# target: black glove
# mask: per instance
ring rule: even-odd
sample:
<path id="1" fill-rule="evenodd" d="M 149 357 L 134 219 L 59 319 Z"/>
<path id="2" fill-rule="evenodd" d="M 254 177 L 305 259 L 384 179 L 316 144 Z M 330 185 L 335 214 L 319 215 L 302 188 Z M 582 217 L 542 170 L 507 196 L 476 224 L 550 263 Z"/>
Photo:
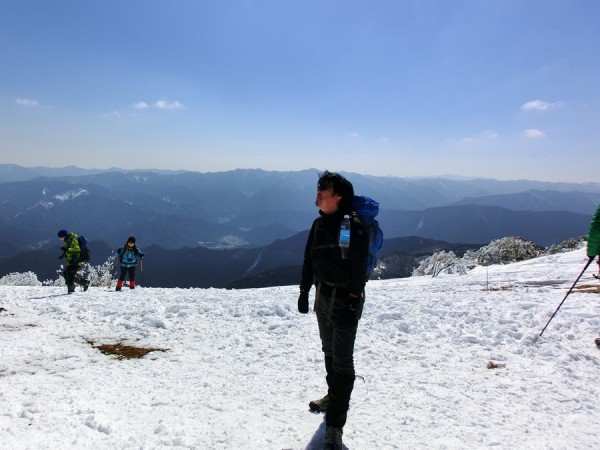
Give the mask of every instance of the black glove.
<path id="1" fill-rule="evenodd" d="M 309 312 L 309 292 L 307 291 L 302 290 L 300 293 L 298 300 L 298 311 L 301 313 L 305 314 Z"/>
<path id="2" fill-rule="evenodd" d="M 360 309 L 361 297 L 360 295 L 350 294 L 348 298 L 348 308 L 355 316 Z"/>

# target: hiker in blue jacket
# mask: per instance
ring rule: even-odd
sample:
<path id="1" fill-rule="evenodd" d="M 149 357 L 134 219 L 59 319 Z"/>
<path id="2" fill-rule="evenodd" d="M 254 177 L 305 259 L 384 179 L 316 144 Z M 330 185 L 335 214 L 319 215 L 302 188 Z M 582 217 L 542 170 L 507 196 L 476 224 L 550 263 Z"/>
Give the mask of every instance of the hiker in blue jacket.
<path id="1" fill-rule="evenodd" d="M 129 285 L 130 289 L 134 289 L 136 285 L 135 278 L 135 270 L 137 265 L 141 263 L 144 254 L 136 245 L 136 239 L 134 236 L 130 236 L 124 246 L 116 251 L 116 256 L 118 257 L 120 264 L 120 275 L 116 287 L 116 291 L 120 291 L 127 274 L 129 277 Z"/>
<path id="2" fill-rule="evenodd" d="M 365 264 L 368 252 L 368 238 L 363 225 L 358 221 L 353 220 L 351 225 L 349 249 L 342 249 L 339 240 L 340 228 L 345 215 L 352 215 L 353 186 L 348 180 L 339 174 L 326 171 L 318 179 L 316 204 L 319 209 L 319 217 L 314 221 L 307 240 L 298 301 L 298 312 L 309 313 L 309 291 L 314 284 L 316 288 L 314 309 L 316 313 L 320 338 L 324 355 L 328 392 L 323 398 L 309 402 L 309 408 L 316 412 L 326 412 L 326 426 L 325 449 L 342 449 L 342 436 L 355 379 L 355 373 L 353 357 L 355 339 L 365 300 L 364 289 L 366 281 L 364 276 Z"/>

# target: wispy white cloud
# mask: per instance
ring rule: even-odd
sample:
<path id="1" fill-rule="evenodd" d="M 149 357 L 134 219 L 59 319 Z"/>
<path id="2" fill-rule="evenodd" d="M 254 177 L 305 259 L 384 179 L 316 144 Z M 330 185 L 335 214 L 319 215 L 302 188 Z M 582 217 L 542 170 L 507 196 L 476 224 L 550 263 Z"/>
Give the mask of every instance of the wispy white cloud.
<path id="1" fill-rule="evenodd" d="M 528 103 L 522 104 L 521 109 L 525 111 L 547 111 L 553 109 L 560 108 L 565 106 L 565 102 L 560 101 L 554 102 L 549 102 L 538 99 L 527 102 Z"/>
<path id="2" fill-rule="evenodd" d="M 183 104 L 178 101 L 173 102 L 169 102 L 162 100 L 158 100 L 160 101 L 155 102 L 154 107 L 158 109 L 179 109 L 183 108 Z"/>
<path id="3" fill-rule="evenodd" d="M 134 104 L 133 103 L 133 108 L 142 110 L 145 109 L 149 108 L 150 106 L 149 104 L 143 101 L 141 101 Z"/>
<path id="4" fill-rule="evenodd" d="M 35 106 L 39 105 L 39 102 L 37 100 L 31 99 L 22 98 L 18 98 L 15 102 L 19 105 L 26 106 Z"/>
<path id="5" fill-rule="evenodd" d="M 522 132 L 523 137 L 528 138 L 542 138 L 547 137 L 545 133 L 538 129 L 527 129 Z"/>
<path id="6" fill-rule="evenodd" d="M 180 109 L 184 108 L 184 105 L 178 101 L 170 102 L 163 100 L 159 100 L 151 104 L 144 101 L 140 101 L 133 104 L 133 108 L 140 110 L 150 109 L 151 108 L 167 110 Z"/>
<path id="7" fill-rule="evenodd" d="M 472 143 L 492 140 L 497 139 L 499 135 L 496 131 L 492 130 L 484 130 L 478 134 L 460 139 L 461 142 L 466 143 Z"/>
<path id="8" fill-rule="evenodd" d="M 484 130 L 484 131 L 480 133 L 480 137 L 487 140 L 494 139 L 498 138 L 498 134 L 496 131 L 492 130 Z"/>

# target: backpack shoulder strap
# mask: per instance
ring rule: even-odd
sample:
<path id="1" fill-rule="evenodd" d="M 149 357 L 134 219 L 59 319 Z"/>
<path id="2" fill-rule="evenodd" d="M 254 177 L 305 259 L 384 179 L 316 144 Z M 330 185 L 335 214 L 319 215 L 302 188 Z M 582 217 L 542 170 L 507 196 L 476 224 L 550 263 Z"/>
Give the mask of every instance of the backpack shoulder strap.
<path id="1" fill-rule="evenodd" d="M 352 212 L 351 217 L 351 219 L 353 223 L 358 225 L 363 226 L 365 225 L 364 220 L 357 212 Z"/>

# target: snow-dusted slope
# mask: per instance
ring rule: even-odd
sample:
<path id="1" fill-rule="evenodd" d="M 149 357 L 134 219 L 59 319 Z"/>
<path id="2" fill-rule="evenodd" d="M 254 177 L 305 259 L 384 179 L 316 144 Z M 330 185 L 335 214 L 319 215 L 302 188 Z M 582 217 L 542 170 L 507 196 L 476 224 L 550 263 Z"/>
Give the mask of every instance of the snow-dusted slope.
<path id="1" fill-rule="evenodd" d="M 319 448 L 324 430 L 323 416 L 308 413 L 307 402 L 325 393 L 324 372 L 315 316 L 296 313 L 297 286 L 253 290 L 155 289 L 143 288 L 117 293 L 100 287 L 68 296 L 55 287 L 0 287 L 0 389 L 0 440 L 3 448 L 149 449 L 153 448 L 244 449 Z M 464 276 L 452 275 L 368 282 L 367 305 L 359 329 L 356 352 L 357 379 L 343 441 L 349 449 L 422 448 L 598 448 L 600 444 L 600 350 L 592 343 L 600 330 L 600 293 L 573 292 L 540 339 L 535 339 L 587 260 L 584 249 L 505 266 L 481 267 Z M 117 343 L 166 349 L 135 360 L 118 360 L 101 353 L 87 341 L 100 345 Z M 599 286 L 591 273 L 598 268 L 594 263 L 579 284 Z"/>

